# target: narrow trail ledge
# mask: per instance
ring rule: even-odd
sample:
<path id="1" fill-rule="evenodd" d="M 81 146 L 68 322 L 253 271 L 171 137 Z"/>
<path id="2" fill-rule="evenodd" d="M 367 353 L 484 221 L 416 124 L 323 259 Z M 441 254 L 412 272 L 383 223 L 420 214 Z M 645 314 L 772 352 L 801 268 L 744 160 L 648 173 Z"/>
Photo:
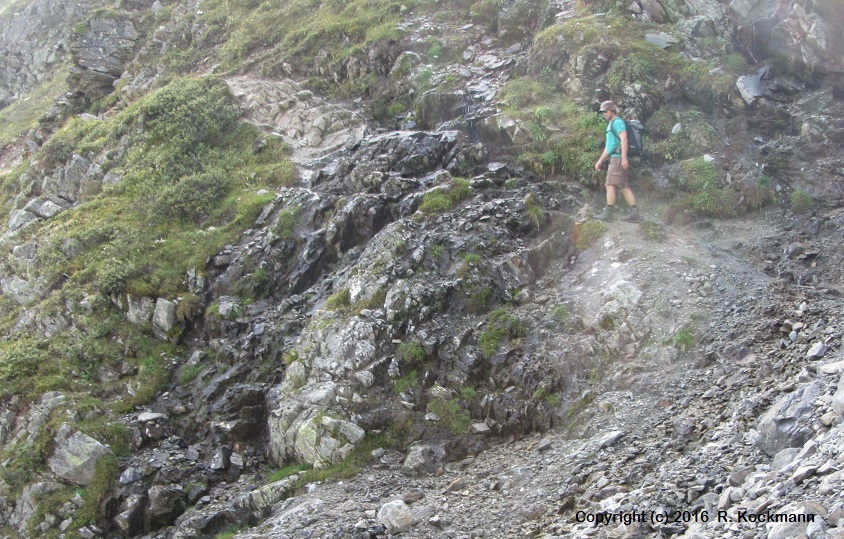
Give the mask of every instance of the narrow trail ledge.
<path id="1" fill-rule="evenodd" d="M 649 239 L 644 226 L 616 222 L 569 267 L 560 263 L 549 269 L 535 293 L 568 308 L 570 324 L 581 324 L 581 330 L 548 337 L 548 350 L 579 346 L 602 358 L 587 374 L 583 395 L 569 405 L 565 424 L 541 434 L 494 444 L 477 455 L 445 465 L 437 474 L 416 474 L 407 468 L 404 453 L 379 450 L 379 461 L 353 479 L 308 485 L 306 491 L 281 503 L 261 525 L 237 537 L 375 537 L 391 529 L 380 509 L 392 500 L 404 500 L 402 537 L 646 537 L 669 534 L 685 537 L 767 537 L 787 525 L 758 523 L 768 514 L 816 514 L 817 525 L 826 526 L 826 515 L 839 509 L 835 485 L 840 484 L 840 425 L 831 428 L 830 403 L 842 368 L 840 359 L 806 359 L 807 350 L 817 342 L 835 342 L 841 339 L 841 320 L 824 301 L 778 286 L 758 262 L 754 247 L 784 233 L 773 220 L 719 222 L 708 228 L 670 227 L 662 240 Z M 784 324 L 809 328 L 786 347 Z M 532 358 L 537 370 L 554 368 L 554 354 Z M 756 419 L 759 414 L 784 399 L 792 404 Z"/>

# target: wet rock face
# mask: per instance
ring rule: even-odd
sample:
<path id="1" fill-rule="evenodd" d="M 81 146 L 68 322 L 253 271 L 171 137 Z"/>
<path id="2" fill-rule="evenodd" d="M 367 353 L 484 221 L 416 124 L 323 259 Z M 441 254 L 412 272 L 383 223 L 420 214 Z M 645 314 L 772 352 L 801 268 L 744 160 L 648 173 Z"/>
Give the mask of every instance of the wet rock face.
<path id="1" fill-rule="evenodd" d="M 802 75 L 801 70 L 824 74 L 844 74 L 844 37 L 840 5 L 834 0 L 821 0 L 817 2 L 797 2 L 778 0 L 774 2 L 760 2 L 756 0 L 740 0 L 731 4 L 732 11 L 738 19 L 739 38 L 744 46 L 757 61 L 783 57 L 790 62 L 795 74 Z"/>

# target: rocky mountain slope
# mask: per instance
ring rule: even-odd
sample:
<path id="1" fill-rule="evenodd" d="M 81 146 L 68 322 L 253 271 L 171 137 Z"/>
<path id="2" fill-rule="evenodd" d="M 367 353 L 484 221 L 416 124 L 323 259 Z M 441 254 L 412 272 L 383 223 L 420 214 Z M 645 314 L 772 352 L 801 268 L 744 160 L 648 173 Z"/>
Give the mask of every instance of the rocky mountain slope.
<path id="1" fill-rule="evenodd" d="M 842 306 L 844 15 L 835 1 L 684 0 L 643 2 L 488 0 L 476 2 L 132 1 L 67 3 L 32 1 L 0 2 L 4 63 L 0 69 L 2 252 L 0 271 L 0 537 L 686 537 L 844 537 Z M 648 158 L 637 160 L 634 186 L 646 220 L 638 224 L 594 221 L 603 197 L 594 164 L 602 147 L 604 126 L 592 106 L 609 97 L 646 126 Z"/>

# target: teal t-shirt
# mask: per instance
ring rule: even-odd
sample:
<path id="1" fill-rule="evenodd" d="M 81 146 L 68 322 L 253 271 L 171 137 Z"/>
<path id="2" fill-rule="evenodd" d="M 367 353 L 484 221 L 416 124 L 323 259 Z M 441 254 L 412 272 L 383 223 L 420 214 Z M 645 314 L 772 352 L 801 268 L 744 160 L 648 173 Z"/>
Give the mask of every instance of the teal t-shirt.
<path id="1" fill-rule="evenodd" d="M 626 124 L 622 118 L 617 117 L 607 124 L 605 148 L 608 154 L 612 157 L 620 157 L 621 153 L 621 140 L 619 134 L 622 132 L 626 131 Z"/>

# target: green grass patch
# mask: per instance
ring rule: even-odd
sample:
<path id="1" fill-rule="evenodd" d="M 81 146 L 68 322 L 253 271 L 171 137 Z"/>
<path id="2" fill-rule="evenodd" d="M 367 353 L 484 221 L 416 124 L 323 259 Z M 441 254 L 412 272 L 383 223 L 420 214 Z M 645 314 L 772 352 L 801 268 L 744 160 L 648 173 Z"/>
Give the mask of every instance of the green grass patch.
<path id="1" fill-rule="evenodd" d="M 197 378 L 204 368 L 204 366 L 200 364 L 195 364 L 191 365 L 184 365 L 179 373 L 178 380 L 179 385 L 186 385 L 190 383 Z"/>
<path id="2" fill-rule="evenodd" d="M 211 78 L 179 78 L 107 120 L 71 120 L 45 147 L 45 160 L 59 162 L 86 147 L 96 147 L 109 158 L 103 166 L 124 178 L 70 211 L 59 214 L 44 225 L 39 233 L 43 246 L 36 259 L 38 271 L 49 280 L 65 276 L 71 286 L 96 291 L 106 295 L 124 292 L 157 297 L 185 295 L 184 275 L 189 268 L 203 268 L 208 258 L 238 238 L 274 196 L 256 193 L 262 188 L 279 186 L 289 182 L 292 169 L 288 156 L 289 150 L 279 138 L 266 137 L 254 127 L 238 121 L 239 111 L 224 82 Z M 76 245 L 70 254 L 67 245 Z"/>
<path id="3" fill-rule="evenodd" d="M 552 310 L 552 315 L 559 325 L 563 327 L 567 324 L 570 318 L 571 313 L 568 307 L 564 305 L 559 305 Z"/>
<path id="4" fill-rule="evenodd" d="M 455 434 L 462 434 L 466 433 L 471 425 L 471 416 L 461 399 L 456 397 L 451 399 L 439 398 L 432 399 L 427 406 L 427 411 L 435 414 L 439 417 L 441 426 Z"/>
<path id="5" fill-rule="evenodd" d="M 19 136 L 38 126 L 38 119 L 42 116 L 55 104 L 55 100 L 67 87 L 66 79 L 68 71 L 64 68 L 54 72 L 52 78 L 46 80 L 33 89 L 23 98 L 0 110 L 0 145 L 15 139 Z"/>
<path id="6" fill-rule="evenodd" d="M 400 345 L 399 346 L 396 353 L 397 358 L 404 363 L 411 365 L 417 365 L 421 363 L 425 360 L 427 355 L 422 345 L 417 342 L 407 342 Z"/>
<path id="7" fill-rule="evenodd" d="M 572 233 L 572 237 L 576 248 L 580 250 L 584 250 L 590 246 L 603 236 L 604 233 L 608 230 L 608 226 L 603 222 L 592 220 L 581 222 L 576 224 Z"/>
<path id="8" fill-rule="evenodd" d="M 502 342 L 523 337 L 527 334 L 527 326 L 517 317 L 509 314 L 502 309 L 498 309 L 490 313 L 489 322 L 487 328 L 479 337 L 479 343 L 483 357 L 488 360 L 497 352 Z"/>
<path id="9" fill-rule="evenodd" d="M 351 294 L 349 289 L 345 288 L 331 295 L 325 302 L 325 309 L 333 311 L 347 311 L 351 306 Z"/>
<path id="10" fill-rule="evenodd" d="M 743 212 L 734 190 L 728 187 L 720 187 L 721 174 L 714 162 L 708 161 L 701 157 L 682 163 L 682 174 L 679 179 L 679 185 L 687 194 L 684 198 L 684 203 L 693 213 L 706 217 L 734 217 Z"/>
<path id="11" fill-rule="evenodd" d="M 423 196 L 422 201 L 419 207 L 419 211 L 425 214 L 432 215 L 444 213 L 449 211 L 462 201 L 470 197 L 472 193 L 472 190 L 468 180 L 460 178 L 454 178 L 450 183 L 443 187 L 430 191 Z"/>
<path id="12" fill-rule="evenodd" d="M 693 332 L 691 329 L 684 327 L 676 332 L 673 337 L 673 343 L 682 351 L 686 351 L 692 349 L 695 345 L 696 340 Z"/>
<path id="13" fill-rule="evenodd" d="M 100 513 L 100 504 L 105 498 L 117 482 L 119 467 L 118 457 L 111 455 L 104 455 L 97 463 L 93 482 L 86 487 L 83 496 L 83 506 L 79 509 L 75 523 L 78 525 L 90 525 L 99 523 Z"/>
<path id="14" fill-rule="evenodd" d="M 418 375 L 419 377 L 418 370 L 414 369 L 394 381 L 393 390 L 397 395 L 409 390 L 414 390 L 419 386 Z"/>
<path id="15" fill-rule="evenodd" d="M 401 38 L 403 33 L 398 27 L 403 7 L 414 8 L 416 1 L 380 0 L 354 0 L 347 2 L 334 1 L 317 3 L 307 0 L 294 0 L 282 2 L 274 0 L 235 2 L 228 0 L 206 0 L 202 12 L 198 17 L 206 31 L 199 39 L 207 46 L 216 46 L 216 55 L 225 65 L 236 68 L 252 53 L 263 51 L 264 71 L 271 72 L 275 64 L 287 61 L 294 65 L 303 66 L 340 61 L 380 40 Z"/>
<path id="16" fill-rule="evenodd" d="M 794 190 L 790 196 L 790 204 L 793 211 L 797 213 L 805 213 L 812 209 L 815 202 L 813 197 L 807 192 L 800 190 Z"/>
<path id="17" fill-rule="evenodd" d="M 297 464 L 299 463 L 285 466 L 271 474 L 268 480 L 269 483 L 280 481 L 290 476 L 310 469 L 309 465 L 303 464 Z"/>
<path id="18" fill-rule="evenodd" d="M 279 238 L 285 241 L 293 240 L 295 230 L 299 223 L 301 210 L 299 205 L 291 205 L 280 212 L 279 216 L 273 231 Z"/>
<path id="19" fill-rule="evenodd" d="M 77 425 L 78 430 L 94 438 L 110 447 L 117 457 L 125 457 L 130 455 L 131 451 L 132 435 L 128 427 L 124 424 L 104 416 L 80 421 Z"/>

